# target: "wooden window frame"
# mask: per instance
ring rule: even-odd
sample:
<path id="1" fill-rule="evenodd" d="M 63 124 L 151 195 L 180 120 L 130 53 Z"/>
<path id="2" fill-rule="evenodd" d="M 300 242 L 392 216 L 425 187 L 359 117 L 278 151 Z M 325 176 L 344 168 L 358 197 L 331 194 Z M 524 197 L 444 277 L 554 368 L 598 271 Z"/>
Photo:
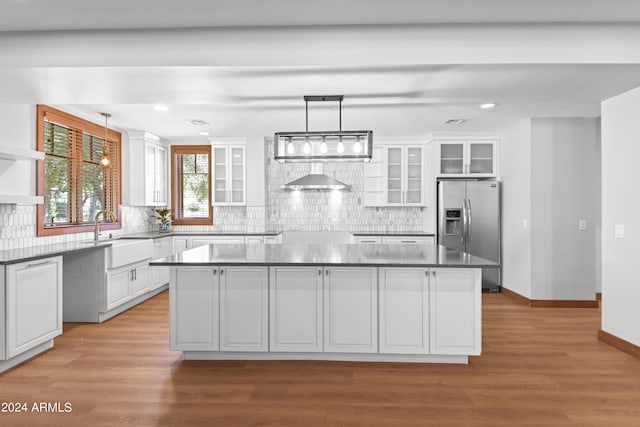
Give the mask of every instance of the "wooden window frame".
<path id="1" fill-rule="evenodd" d="M 171 203 L 174 216 L 173 225 L 213 225 L 212 190 L 211 180 L 212 176 L 212 151 L 210 145 L 172 145 L 171 150 Z M 183 154 L 208 154 L 208 176 L 209 180 L 208 193 L 208 217 L 200 219 L 186 219 L 175 216 L 182 211 L 182 199 L 181 180 L 179 156 Z"/>
<path id="2" fill-rule="evenodd" d="M 36 121 L 37 151 L 45 152 L 44 144 L 45 117 L 49 117 L 53 122 L 97 136 L 105 135 L 105 127 L 45 105 L 37 105 Z M 121 207 L 122 187 L 121 134 L 115 130 L 109 129 L 107 133 L 107 139 L 115 143 L 116 148 L 114 153 L 109 153 L 115 166 L 110 167 L 115 170 L 116 192 L 116 206 L 111 208 L 117 219 L 115 223 L 105 223 L 100 225 L 101 230 L 109 230 L 122 229 L 122 211 Z M 45 227 L 44 218 L 44 205 L 40 203 L 37 207 L 37 236 L 49 236 L 88 232 L 94 231 L 96 223 L 73 224 Z M 38 196 L 44 196 L 44 160 L 38 160 L 37 165 L 37 192 Z M 70 191 L 72 199 L 77 200 L 80 196 L 77 189 Z"/>

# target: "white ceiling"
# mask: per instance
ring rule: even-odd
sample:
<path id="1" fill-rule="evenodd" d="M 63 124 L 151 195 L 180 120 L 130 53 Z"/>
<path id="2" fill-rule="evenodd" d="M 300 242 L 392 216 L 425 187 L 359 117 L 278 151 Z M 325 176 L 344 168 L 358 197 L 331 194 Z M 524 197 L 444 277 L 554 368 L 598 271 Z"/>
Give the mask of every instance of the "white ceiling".
<path id="1" fill-rule="evenodd" d="M 205 140 L 198 132 L 206 130 L 217 136 L 269 135 L 276 131 L 304 130 L 305 122 L 303 95 L 344 94 L 343 129 L 372 129 L 378 135 L 422 135 L 431 131 L 454 130 L 498 130 L 510 123 L 528 117 L 598 117 L 601 101 L 640 85 L 640 65 L 601 64 L 395 65 L 376 65 L 365 66 L 214 67 L 210 66 L 94 67 L 0 67 L 0 102 L 60 105 L 101 122 L 100 111 L 113 113 L 109 126 L 146 130 L 173 141 Z M 82 0 L 59 0 L 52 2 L 29 0 L 0 0 L 0 51 L 2 47 L 2 31 L 20 31 L 188 27 L 429 23 L 586 22 L 621 22 L 640 21 L 640 2 L 636 0 L 554 0 L 409 0 L 383 1 L 359 0 L 346 1 L 244 0 L 149 0 L 97 2 Z M 338 111 L 334 103 L 312 103 L 310 107 L 309 130 L 337 128 Z M 212 125 L 203 130 L 186 124 L 185 119 L 206 120 Z M 449 118 L 467 118 L 467 123 L 454 127 L 442 125 Z M 499 102 L 494 110 L 479 110 L 478 105 L 488 101 Z M 156 112 L 152 107 L 156 102 L 169 105 L 169 112 Z M 45 38 L 52 33 L 23 33 Z"/>
<path id="2" fill-rule="evenodd" d="M 0 0 L 0 31 L 157 28 L 178 28 L 199 27 L 307 25 L 461 23 L 560 22 L 640 22 L 640 6 L 637 0 L 391 0 L 153 0 L 111 0 L 107 1 L 67 0 L 44 1 L 40 0 Z"/>

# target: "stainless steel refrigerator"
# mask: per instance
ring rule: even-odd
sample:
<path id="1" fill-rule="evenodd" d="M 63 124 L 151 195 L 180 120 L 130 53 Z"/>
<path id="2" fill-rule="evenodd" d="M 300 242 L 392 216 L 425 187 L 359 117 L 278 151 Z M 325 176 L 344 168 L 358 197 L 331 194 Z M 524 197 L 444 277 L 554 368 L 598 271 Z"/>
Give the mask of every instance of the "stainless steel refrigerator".
<path id="1" fill-rule="evenodd" d="M 501 193 L 500 182 L 493 180 L 438 180 L 438 244 L 496 262 L 501 264 L 501 220 L 500 216 L 501 208 Z M 484 291 L 498 291 L 500 287 L 500 277 L 501 267 L 483 269 L 482 287 Z"/>

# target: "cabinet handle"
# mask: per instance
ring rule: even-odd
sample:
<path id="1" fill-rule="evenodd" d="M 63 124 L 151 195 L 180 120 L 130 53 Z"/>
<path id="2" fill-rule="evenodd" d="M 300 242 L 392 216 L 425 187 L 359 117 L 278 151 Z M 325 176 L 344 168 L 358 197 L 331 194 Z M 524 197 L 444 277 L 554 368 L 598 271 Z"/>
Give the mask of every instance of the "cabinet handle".
<path id="1" fill-rule="evenodd" d="M 134 281 L 137 280 L 137 269 L 134 269 L 133 272 L 133 279 Z"/>
<path id="2" fill-rule="evenodd" d="M 215 269 L 214 268 L 213 273 L 214 276 L 217 275 L 217 270 Z"/>
<path id="3" fill-rule="evenodd" d="M 402 240 L 401 243 L 406 244 L 413 244 L 418 243 L 414 240 Z"/>
<path id="4" fill-rule="evenodd" d="M 223 275 L 224 274 L 224 270 L 222 269 L 220 269 L 220 275 Z"/>
<path id="5" fill-rule="evenodd" d="M 322 273 L 321 269 L 318 270 L 318 275 L 320 276 Z"/>
<path id="6" fill-rule="evenodd" d="M 436 277 L 436 271 L 434 270 L 432 270 L 432 276 L 435 277 Z"/>
<path id="7" fill-rule="evenodd" d="M 425 274 L 428 278 L 429 274 L 429 270 L 425 270 Z"/>
<path id="8" fill-rule="evenodd" d="M 327 275 L 329 275 L 329 271 L 331 270 L 327 269 L 325 271 L 325 275 L 329 276 Z"/>
<path id="9" fill-rule="evenodd" d="M 132 281 L 133 281 L 133 270 L 130 270 L 130 275 L 129 280 Z"/>

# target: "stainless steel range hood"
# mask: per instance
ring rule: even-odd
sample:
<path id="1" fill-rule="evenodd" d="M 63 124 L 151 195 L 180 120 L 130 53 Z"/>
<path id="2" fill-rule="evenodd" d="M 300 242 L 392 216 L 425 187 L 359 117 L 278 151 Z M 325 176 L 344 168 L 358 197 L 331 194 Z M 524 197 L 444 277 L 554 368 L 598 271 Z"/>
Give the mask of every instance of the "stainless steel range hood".
<path id="1" fill-rule="evenodd" d="M 315 163 L 311 165 L 311 173 L 281 186 L 281 189 L 291 191 L 333 191 L 331 190 L 347 191 L 351 191 L 351 186 L 322 173 L 322 165 Z"/>

